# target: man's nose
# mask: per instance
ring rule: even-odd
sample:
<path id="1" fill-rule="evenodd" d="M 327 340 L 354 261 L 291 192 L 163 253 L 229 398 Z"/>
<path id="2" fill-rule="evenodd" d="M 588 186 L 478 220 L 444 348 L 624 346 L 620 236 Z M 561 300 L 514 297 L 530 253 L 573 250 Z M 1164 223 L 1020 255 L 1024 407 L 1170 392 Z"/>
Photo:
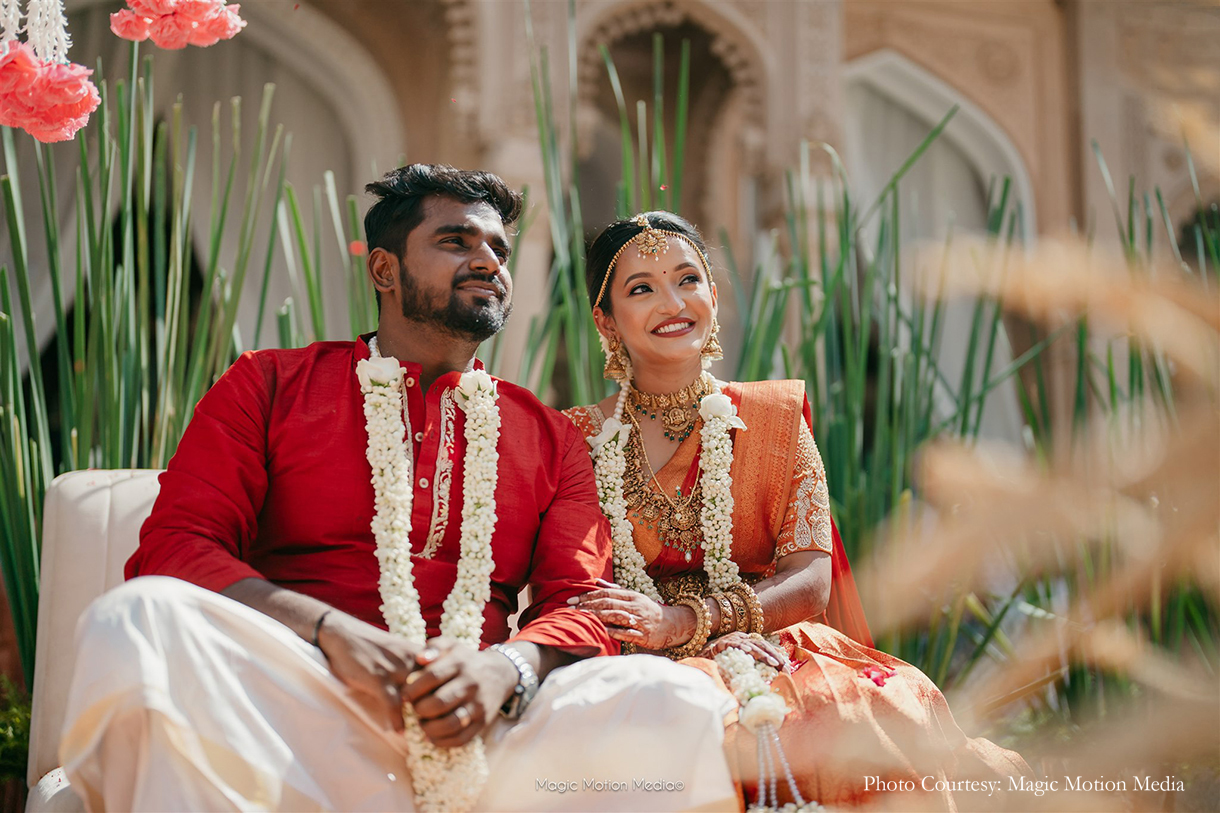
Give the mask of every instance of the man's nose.
<path id="1" fill-rule="evenodd" d="M 495 250 L 490 244 L 484 242 L 479 245 L 475 251 L 471 261 L 471 266 L 474 268 L 484 270 L 488 273 L 494 275 L 506 270 L 503 265 L 499 256 Z"/>

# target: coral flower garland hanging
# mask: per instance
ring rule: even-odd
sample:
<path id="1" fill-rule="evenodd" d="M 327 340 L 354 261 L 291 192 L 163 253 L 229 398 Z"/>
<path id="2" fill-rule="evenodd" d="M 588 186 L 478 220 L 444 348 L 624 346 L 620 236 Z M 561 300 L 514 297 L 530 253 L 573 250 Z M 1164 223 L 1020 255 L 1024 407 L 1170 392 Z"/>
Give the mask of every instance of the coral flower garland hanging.
<path id="1" fill-rule="evenodd" d="M 128 0 L 128 8 L 111 15 L 111 30 L 121 38 L 137 42 L 149 39 L 158 47 L 174 50 L 190 45 L 205 47 L 233 38 L 247 23 L 238 15 L 240 5 L 229 5 L 223 0 Z"/>
<path id="2" fill-rule="evenodd" d="M 16 39 L 22 23 L 18 0 L 0 0 L 0 125 L 22 129 L 43 143 L 69 140 L 87 123 L 90 116 L 100 103 L 99 92 L 89 77 L 93 71 L 66 60 L 70 42 L 61 0 L 30 0 L 26 24 L 27 42 Z"/>

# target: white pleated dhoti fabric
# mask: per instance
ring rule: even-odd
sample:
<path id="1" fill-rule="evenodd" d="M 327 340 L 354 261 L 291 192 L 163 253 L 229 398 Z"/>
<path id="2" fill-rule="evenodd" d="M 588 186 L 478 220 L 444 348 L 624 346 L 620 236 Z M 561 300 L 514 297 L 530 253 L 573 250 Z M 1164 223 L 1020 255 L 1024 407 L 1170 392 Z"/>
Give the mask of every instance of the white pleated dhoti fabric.
<path id="1" fill-rule="evenodd" d="M 77 657 L 59 755 L 74 789 L 90 810 L 276 810 L 411 811 L 413 800 L 403 740 L 367 709 L 361 698 L 332 676 L 322 653 L 272 618 L 227 598 L 174 578 L 140 577 L 110 592 L 93 603 L 78 627 Z M 489 811 L 738 810 L 738 802 L 723 750 L 723 720 L 733 703 L 705 674 L 655 656 L 592 658 L 551 672 L 521 721 L 498 720 L 484 733 L 492 776 L 476 808 Z"/>

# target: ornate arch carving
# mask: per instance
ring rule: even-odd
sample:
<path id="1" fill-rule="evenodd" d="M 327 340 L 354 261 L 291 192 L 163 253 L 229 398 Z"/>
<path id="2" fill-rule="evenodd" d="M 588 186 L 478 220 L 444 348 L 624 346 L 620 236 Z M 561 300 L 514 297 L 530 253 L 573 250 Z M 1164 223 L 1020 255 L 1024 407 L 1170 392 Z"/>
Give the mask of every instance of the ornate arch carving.
<path id="1" fill-rule="evenodd" d="M 578 72 L 581 103 L 590 103 L 598 79 L 605 68 L 598 46 L 610 47 L 629 35 L 689 22 L 705 30 L 712 38 L 711 50 L 729 72 L 735 87 L 743 94 L 749 115 L 759 121 L 765 115 L 770 73 L 761 33 L 727 3 L 702 0 L 589 0 L 578 20 Z"/>

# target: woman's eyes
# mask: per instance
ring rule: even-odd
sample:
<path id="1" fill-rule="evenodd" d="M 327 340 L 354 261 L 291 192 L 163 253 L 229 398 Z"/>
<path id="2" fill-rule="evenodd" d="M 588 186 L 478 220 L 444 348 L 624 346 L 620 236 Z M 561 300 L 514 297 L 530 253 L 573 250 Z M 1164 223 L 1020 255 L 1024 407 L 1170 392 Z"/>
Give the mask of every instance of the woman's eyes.
<path id="1" fill-rule="evenodd" d="M 693 273 L 688 273 L 682 277 L 679 284 L 684 285 L 690 282 L 697 284 L 702 281 L 700 275 Z M 648 285 L 643 283 L 639 283 L 631 288 L 628 293 L 629 296 L 639 293 L 651 292 L 652 288 Z"/>

